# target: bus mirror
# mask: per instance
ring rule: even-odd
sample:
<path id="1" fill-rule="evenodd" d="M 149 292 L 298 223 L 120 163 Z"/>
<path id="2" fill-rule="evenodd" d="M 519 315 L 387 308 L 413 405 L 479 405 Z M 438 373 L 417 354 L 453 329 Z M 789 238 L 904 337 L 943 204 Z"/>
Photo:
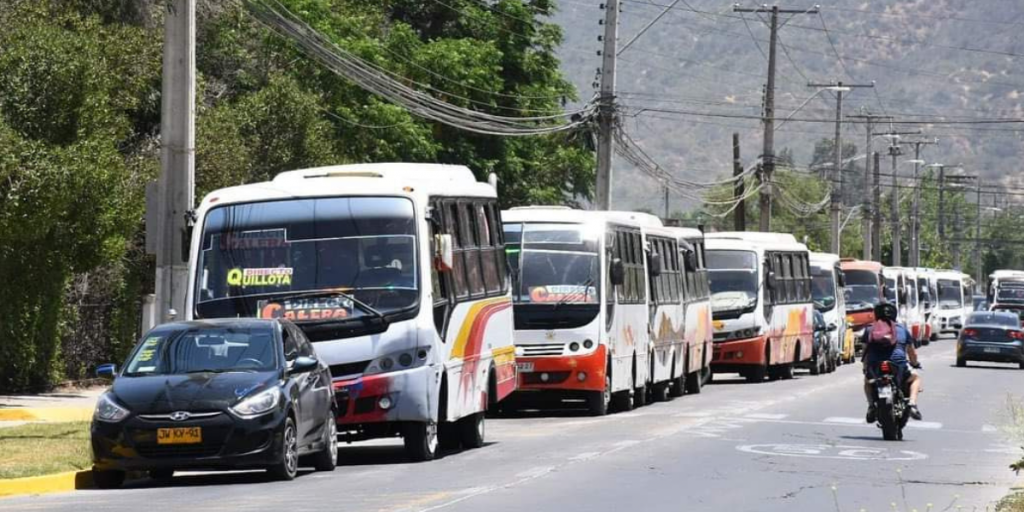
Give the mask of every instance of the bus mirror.
<path id="1" fill-rule="evenodd" d="M 769 289 L 772 290 L 776 289 L 777 279 L 776 275 L 774 271 L 769 271 L 766 283 Z"/>
<path id="2" fill-rule="evenodd" d="M 838 271 L 837 274 L 837 280 L 838 284 L 841 288 L 846 286 L 846 282 L 845 275 L 842 271 Z"/>
<path id="3" fill-rule="evenodd" d="M 620 286 L 624 284 L 625 278 L 625 268 L 621 259 L 615 258 L 612 262 L 610 268 L 610 278 L 612 286 Z"/>
<path id="4" fill-rule="evenodd" d="M 662 271 L 662 259 L 660 254 L 654 253 L 649 256 L 649 271 L 651 276 L 656 277 L 661 275 Z"/>
<path id="5" fill-rule="evenodd" d="M 450 271 L 453 267 L 453 259 L 454 261 L 452 235 L 448 234 L 437 234 L 435 240 L 436 252 L 435 257 L 438 270 L 443 272 Z"/>

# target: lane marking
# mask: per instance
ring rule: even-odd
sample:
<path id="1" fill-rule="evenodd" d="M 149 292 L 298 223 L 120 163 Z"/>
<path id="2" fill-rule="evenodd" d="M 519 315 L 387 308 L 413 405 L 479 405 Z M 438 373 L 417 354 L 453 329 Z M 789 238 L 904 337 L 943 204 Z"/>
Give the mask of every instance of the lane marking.
<path id="1" fill-rule="evenodd" d="M 592 459 L 597 457 L 601 455 L 601 452 L 584 452 L 569 458 L 569 460 L 574 461 L 584 461 Z"/>
<path id="2" fill-rule="evenodd" d="M 998 432 L 998 428 L 992 425 L 986 424 L 982 426 L 981 431 L 985 433 L 991 433 Z"/>
<path id="3" fill-rule="evenodd" d="M 869 461 L 906 461 L 923 460 L 929 457 L 925 453 L 906 450 L 892 450 L 868 447 L 843 445 L 838 446 L 815 444 L 757 444 L 736 446 L 737 450 L 748 453 L 773 456 L 826 459 Z"/>
<path id="4" fill-rule="evenodd" d="M 519 473 L 515 475 L 517 478 L 530 479 L 538 477 L 548 473 L 554 470 L 556 468 L 553 466 L 547 466 L 543 467 L 538 467 L 527 470 Z"/>
<path id="5" fill-rule="evenodd" d="M 907 428 L 931 429 L 933 430 L 938 429 L 942 429 L 943 424 L 939 422 L 917 421 L 911 421 L 907 423 Z"/>
<path id="6" fill-rule="evenodd" d="M 789 414 L 776 414 L 758 413 L 755 414 L 748 414 L 744 416 L 744 418 L 753 419 L 778 420 L 785 419 Z"/>
<path id="7" fill-rule="evenodd" d="M 856 424 L 863 424 L 867 425 L 866 421 L 862 418 L 840 417 L 829 417 L 823 420 L 824 423 Z"/>

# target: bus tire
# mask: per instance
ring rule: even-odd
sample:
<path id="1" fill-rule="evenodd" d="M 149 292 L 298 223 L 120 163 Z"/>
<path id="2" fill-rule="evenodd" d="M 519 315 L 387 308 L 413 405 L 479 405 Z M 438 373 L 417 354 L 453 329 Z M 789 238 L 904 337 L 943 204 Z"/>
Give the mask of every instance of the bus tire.
<path id="1" fill-rule="evenodd" d="M 682 374 L 672 379 L 669 388 L 669 395 L 674 398 L 683 396 L 685 389 L 685 376 L 688 364 L 684 364 Z M 675 368 L 675 356 L 673 356 L 673 362 L 672 367 Z"/>
<path id="2" fill-rule="evenodd" d="M 437 423 L 432 422 L 410 422 L 403 425 L 402 430 L 403 440 L 407 456 L 414 462 L 423 462 L 432 460 L 436 457 L 439 444 Z"/>
<path id="3" fill-rule="evenodd" d="M 647 398 L 648 386 L 646 380 L 637 387 L 636 366 L 637 368 L 636 361 L 634 354 L 633 390 L 632 397 L 632 407 L 635 409 L 644 406 L 647 402 Z"/>
<path id="4" fill-rule="evenodd" d="M 685 382 L 685 389 L 688 394 L 700 394 L 702 389 L 702 376 L 700 371 L 697 371 L 686 374 Z"/>
<path id="5" fill-rule="evenodd" d="M 483 412 L 478 412 L 465 417 L 458 421 L 457 426 L 462 447 L 466 449 L 475 449 L 483 446 L 485 438 L 485 418 Z"/>
<path id="6" fill-rule="evenodd" d="M 749 383 L 762 383 L 765 379 L 766 375 L 770 373 L 767 365 L 760 365 L 751 368 L 742 374 Z"/>
<path id="7" fill-rule="evenodd" d="M 587 404 L 590 415 L 595 416 L 603 416 L 608 413 L 611 405 L 612 399 L 611 389 L 612 385 L 610 372 L 606 372 L 605 385 L 603 390 L 599 391 L 591 391 L 587 398 Z"/>
<path id="8" fill-rule="evenodd" d="M 613 394 L 612 399 L 614 409 L 618 412 L 627 412 L 633 409 L 633 403 L 631 394 L 633 390 L 629 389 L 630 390 L 624 390 Z"/>

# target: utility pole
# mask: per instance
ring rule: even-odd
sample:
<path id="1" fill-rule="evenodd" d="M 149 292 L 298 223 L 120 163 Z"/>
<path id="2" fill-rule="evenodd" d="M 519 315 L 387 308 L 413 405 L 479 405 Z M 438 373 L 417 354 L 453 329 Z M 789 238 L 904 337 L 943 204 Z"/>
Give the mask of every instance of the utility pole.
<path id="1" fill-rule="evenodd" d="M 670 193 L 669 184 L 666 182 L 664 185 L 664 219 L 669 219 L 670 215 L 670 196 L 669 198 Z"/>
<path id="2" fill-rule="evenodd" d="M 963 239 L 962 215 L 958 203 L 954 209 L 954 229 L 955 233 L 951 247 L 953 254 L 953 262 L 954 270 L 960 271 L 962 267 L 961 247 Z M 953 188 L 963 191 L 966 184 L 971 180 L 979 180 L 978 176 L 958 174 L 950 176 L 944 176 L 945 181 L 949 181 Z M 943 186 L 940 186 L 940 194 L 942 191 Z M 942 212 L 941 207 L 940 210 L 940 219 Z"/>
<path id="3" fill-rule="evenodd" d="M 920 196 L 921 186 L 919 172 L 921 160 L 920 155 L 922 145 L 937 144 L 938 140 L 934 139 L 931 141 L 912 141 L 906 142 L 914 145 L 915 149 L 914 155 L 914 189 L 912 203 L 910 247 L 910 265 L 915 268 L 920 266 Z"/>
<path id="4" fill-rule="evenodd" d="M 163 51 L 161 123 L 161 173 L 154 189 L 147 196 L 147 251 L 156 255 L 155 302 L 156 306 L 155 323 L 161 323 L 182 318 L 186 310 L 186 295 L 188 279 L 188 253 L 190 242 L 187 236 L 194 200 L 195 104 L 196 67 L 195 60 L 195 38 L 196 0 L 168 0 L 165 18 L 165 34 Z"/>
<path id="5" fill-rule="evenodd" d="M 844 84 L 841 80 L 834 84 L 821 84 L 809 83 L 807 87 L 824 88 L 835 91 L 837 100 L 834 143 L 834 162 L 830 180 L 832 191 L 830 198 L 830 249 L 833 254 L 840 254 L 841 247 L 840 220 L 843 192 L 842 140 L 841 136 L 842 122 L 842 109 L 843 93 L 854 88 L 872 88 L 875 84 Z"/>
<path id="6" fill-rule="evenodd" d="M 765 105 L 763 119 L 764 128 L 762 157 L 763 167 L 759 176 L 762 187 L 760 194 L 759 207 L 760 211 L 759 226 L 760 231 L 766 232 L 771 230 L 771 212 L 772 180 L 775 166 L 774 143 L 774 104 L 777 36 L 779 25 L 779 14 L 818 14 L 819 10 L 815 7 L 810 9 L 794 10 L 780 9 L 778 5 L 769 6 L 765 5 L 758 8 L 743 8 L 735 5 L 733 12 L 745 13 L 770 14 L 769 29 L 770 29 L 767 84 L 765 92 Z"/>
<path id="7" fill-rule="evenodd" d="M 872 204 L 873 195 L 866 194 L 862 205 L 863 247 L 863 260 L 870 260 L 874 257 L 873 244 L 875 238 L 872 234 L 872 227 L 874 215 L 869 215 L 877 210 L 877 200 Z M 891 119 L 891 116 L 867 114 L 847 116 L 852 119 L 864 119 L 866 128 L 865 161 L 864 184 L 866 188 L 872 181 L 872 172 L 871 167 L 872 159 L 871 144 L 873 136 L 873 124 L 875 120 Z"/>
<path id="8" fill-rule="evenodd" d="M 738 202 L 733 213 L 734 219 L 734 231 L 746 231 L 745 200 L 741 199 L 745 196 L 745 187 L 744 180 L 739 178 L 743 173 L 743 166 L 740 153 L 740 141 L 738 132 L 733 132 L 733 160 L 734 166 L 733 171 L 733 175 L 735 179 L 734 190 L 734 197 Z"/>
<path id="9" fill-rule="evenodd" d="M 599 99 L 596 192 L 596 209 L 607 210 L 611 209 L 612 185 L 612 174 L 613 132 L 615 121 L 615 88 L 618 28 L 619 0 L 608 0 L 603 4 L 605 10 L 602 58 Z"/>
<path id="10" fill-rule="evenodd" d="M 880 153 L 874 151 L 873 155 L 872 206 L 872 222 L 873 226 L 871 231 L 872 239 L 872 261 L 881 262 L 881 232 L 882 218 L 880 204 L 881 189 L 880 182 Z"/>
<path id="11" fill-rule="evenodd" d="M 976 215 L 975 236 L 974 249 L 975 281 L 978 287 L 982 286 L 983 280 L 981 249 L 981 227 L 982 205 L 982 189 L 980 175 L 976 181 Z"/>
<path id="12" fill-rule="evenodd" d="M 902 150 L 899 144 L 899 137 L 902 135 L 920 135 L 921 131 L 909 132 L 896 132 L 891 129 L 887 136 L 890 140 L 890 145 L 888 149 L 891 159 L 891 170 L 892 174 L 891 181 L 892 185 L 891 200 L 891 209 L 892 251 L 891 262 L 893 266 L 901 266 L 902 262 L 902 248 L 899 200 L 898 173 L 898 164 L 897 159 L 902 154 Z"/>
<path id="13" fill-rule="evenodd" d="M 938 236 L 940 241 L 945 241 L 945 213 L 944 206 L 945 184 L 945 165 L 936 165 L 939 169 L 938 183 L 939 187 L 938 210 L 937 209 L 938 217 Z"/>

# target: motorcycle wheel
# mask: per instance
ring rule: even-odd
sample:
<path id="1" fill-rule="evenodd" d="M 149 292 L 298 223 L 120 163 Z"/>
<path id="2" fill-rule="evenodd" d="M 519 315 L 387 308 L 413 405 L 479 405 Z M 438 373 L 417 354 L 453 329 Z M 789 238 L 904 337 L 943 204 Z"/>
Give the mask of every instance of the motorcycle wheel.
<path id="1" fill-rule="evenodd" d="M 878 422 L 883 432 L 883 439 L 887 441 L 893 441 L 898 440 L 898 434 L 899 428 L 893 407 L 891 402 L 879 401 L 876 406 Z"/>

